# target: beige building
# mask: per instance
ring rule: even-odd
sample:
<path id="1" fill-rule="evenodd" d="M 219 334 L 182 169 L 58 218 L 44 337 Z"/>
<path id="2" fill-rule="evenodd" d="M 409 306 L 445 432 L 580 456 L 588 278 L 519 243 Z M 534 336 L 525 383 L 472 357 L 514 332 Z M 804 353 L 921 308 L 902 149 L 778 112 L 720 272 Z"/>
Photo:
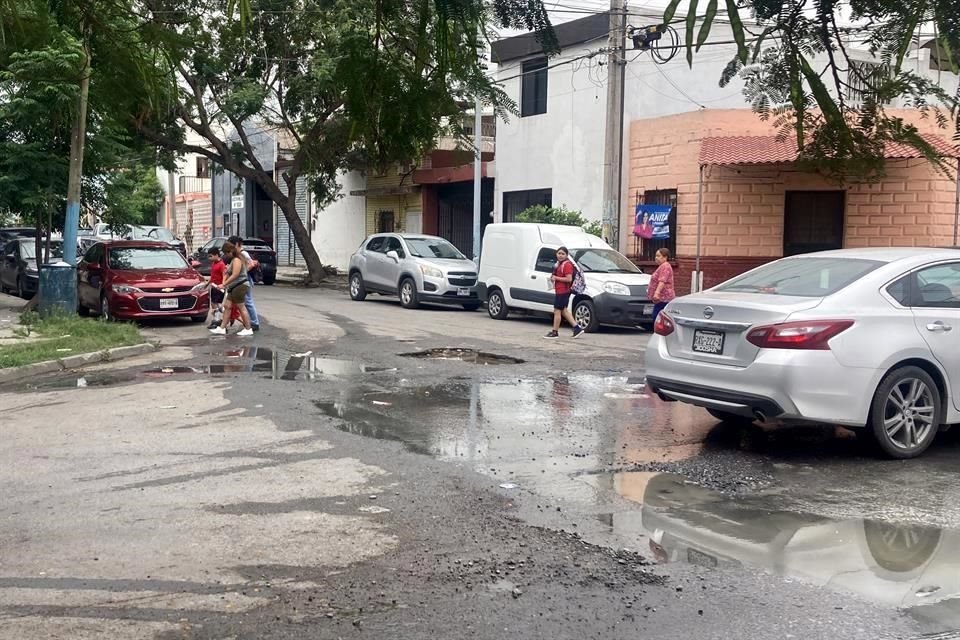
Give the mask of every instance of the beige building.
<path id="1" fill-rule="evenodd" d="M 629 191 L 632 203 L 672 204 L 670 240 L 650 241 L 630 235 L 635 223 L 633 207 L 625 207 L 620 248 L 642 265 L 652 264 L 655 249 L 666 245 L 675 255 L 678 289 L 688 291 L 698 260 L 705 288 L 766 262 L 787 255 L 834 248 L 901 246 L 948 246 L 954 244 L 957 220 L 958 186 L 954 177 L 940 174 L 917 150 L 901 144 L 887 147 L 887 173 L 881 181 L 838 184 L 818 174 L 802 171 L 795 164 L 796 146 L 793 140 L 778 140 L 770 125 L 748 109 L 706 110 L 632 122 L 629 140 Z M 916 112 L 902 111 L 897 114 L 916 123 L 922 134 L 945 155 L 956 159 L 957 150 L 932 120 L 921 120 Z"/>

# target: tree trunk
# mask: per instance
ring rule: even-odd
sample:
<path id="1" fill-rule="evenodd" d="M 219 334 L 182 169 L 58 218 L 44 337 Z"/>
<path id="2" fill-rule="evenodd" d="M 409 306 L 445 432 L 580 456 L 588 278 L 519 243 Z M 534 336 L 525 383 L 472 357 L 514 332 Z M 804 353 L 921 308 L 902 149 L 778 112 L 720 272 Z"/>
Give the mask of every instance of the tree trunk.
<path id="1" fill-rule="evenodd" d="M 288 223 L 301 254 L 306 262 L 309 274 L 308 278 L 310 283 L 317 284 L 324 281 L 326 276 L 325 270 L 317 252 L 311 241 L 309 233 L 296 209 L 295 191 L 291 190 L 291 197 L 287 197 L 284 203 L 277 203 Z"/>

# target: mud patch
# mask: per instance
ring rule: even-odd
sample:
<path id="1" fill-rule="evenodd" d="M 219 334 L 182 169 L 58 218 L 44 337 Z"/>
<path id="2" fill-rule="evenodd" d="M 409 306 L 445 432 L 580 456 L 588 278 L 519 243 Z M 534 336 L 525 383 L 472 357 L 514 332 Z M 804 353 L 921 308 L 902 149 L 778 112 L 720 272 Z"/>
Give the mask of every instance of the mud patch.
<path id="1" fill-rule="evenodd" d="M 436 348 L 423 351 L 397 354 L 403 357 L 421 359 L 455 361 L 460 361 L 473 364 L 488 365 L 522 364 L 524 360 L 519 358 L 479 351 L 471 349 L 453 348 Z"/>

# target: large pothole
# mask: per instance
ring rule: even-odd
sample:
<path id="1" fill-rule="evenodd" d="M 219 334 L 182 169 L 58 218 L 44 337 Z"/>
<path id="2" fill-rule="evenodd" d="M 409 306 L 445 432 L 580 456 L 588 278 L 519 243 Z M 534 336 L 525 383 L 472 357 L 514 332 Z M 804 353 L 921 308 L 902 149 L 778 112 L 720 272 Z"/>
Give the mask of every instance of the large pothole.
<path id="1" fill-rule="evenodd" d="M 398 354 L 402 357 L 407 357 L 421 359 L 444 360 L 454 360 L 466 362 L 473 364 L 488 365 L 521 364 L 525 361 L 515 357 L 496 354 L 471 349 L 457 348 L 437 348 L 422 351 Z"/>

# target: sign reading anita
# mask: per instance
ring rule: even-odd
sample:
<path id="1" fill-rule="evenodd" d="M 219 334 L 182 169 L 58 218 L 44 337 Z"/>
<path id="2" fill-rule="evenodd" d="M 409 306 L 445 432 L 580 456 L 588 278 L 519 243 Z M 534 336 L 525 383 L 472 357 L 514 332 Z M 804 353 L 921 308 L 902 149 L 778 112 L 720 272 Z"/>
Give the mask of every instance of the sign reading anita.
<path id="1" fill-rule="evenodd" d="M 644 239 L 661 240 L 666 240 L 670 238 L 670 228 L 669 219 L 672 209 L 671 205 L 654 205 L 638 204 L 636 207 L 634 235 Z"/>

